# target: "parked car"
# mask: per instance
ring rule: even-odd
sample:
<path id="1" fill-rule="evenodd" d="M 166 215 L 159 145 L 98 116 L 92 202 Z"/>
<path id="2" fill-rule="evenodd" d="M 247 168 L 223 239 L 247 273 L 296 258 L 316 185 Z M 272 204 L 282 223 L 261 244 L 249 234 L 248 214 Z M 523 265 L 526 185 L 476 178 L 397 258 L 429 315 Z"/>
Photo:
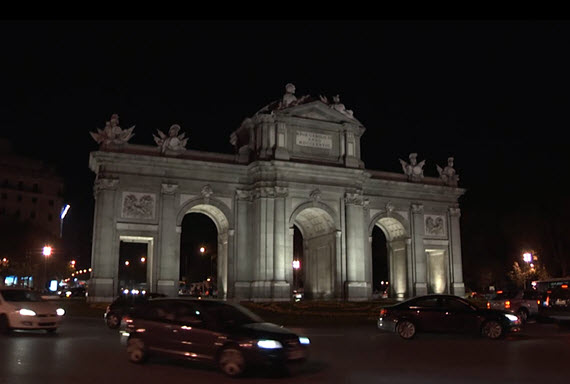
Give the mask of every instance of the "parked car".
<path id="1" fill-rule="evenodd" d="M 512 292 L 508 291 L 498 291 L 489 298 L 489 307 L 492 309 L 497 309 L 509 311 L 519 316 L 523 322 L 526 322 L 528 318 L 537 316 L 539 311 L 539 307 L 544 298 L 542 293 L 535 291 L 521 291 Z"/>
<path id="2" fill-rule="evenodd" d="M 71 288 L 67 288 L 61 291 L 60 296 L 60 297 L 64 298 L 85 297 L 87 292 L 85 287 L 73 287 Z"/>
<path id="3" fill-rule="evenodd" d="M 424 295 L 381 309 L 377 324 L 379 329 L 394 332 L 405 339 L 411 339 L 419 332 L 464 332 L 478 333 L 493 340 L 499 338 L 510 332 L 517 332 L 521 330 L 521 322 L 518 316 L 505 311 L 478 308 L 464 299 L 453 295 Z"/>
<path id="4" fill-rule="evenodd" d="M 242 375 L 248 367 L 259 365 L 268 365 L 278 368 L 287 367 L 289 363 L 303 362 L 307 358 L 310 341 L 307 337 L 300 336 L 281 326 L 265 322 L 259 317 L 240 305 L 214 300 L 202 300 L 190 298 L 165 298 L 149 300 L 145 305 L 138 308 L 130 315 L 124 318 L 121 327 L 122 343 L 126 345 L 130 362 L 142 363 L 152 354 L 161 354 L 214 363 L 227 375 L 233 377 Z"/>
<path id="5" fill-rule="evenodd" d="M 57 306 L 57 304 L 42 299 L 39 293 L 26 288 L 0 287 L 0 333 L 7 333 L 13 329 L 32 330 L 45 330 L 50 333 L 55 332 L 60 324 L 65 313 L 65 310 Z"/>
<path id="6" fill-rule="evenodd" d="M 162 297 L 166 297 L 166 295 L 157 293 L 146 293 L 142 294 L 124 294 L 116 298 L 111 304 L 107 306 L 104 316 L 104 320 L 107 326 L 112 329 L 116 329 L 120 326 L 123 316 L 133 311 L 137 307 L 146 303 L 147 299 Z"/>
<path id="7" fill-rule="evenodd" d="M 539 318 L 542 320 L 547 320 L 558 323 L 560 325 L 570 325 L 570 291 L 567 284 L 548 290 L 545 299 L 539 309 Z"/>

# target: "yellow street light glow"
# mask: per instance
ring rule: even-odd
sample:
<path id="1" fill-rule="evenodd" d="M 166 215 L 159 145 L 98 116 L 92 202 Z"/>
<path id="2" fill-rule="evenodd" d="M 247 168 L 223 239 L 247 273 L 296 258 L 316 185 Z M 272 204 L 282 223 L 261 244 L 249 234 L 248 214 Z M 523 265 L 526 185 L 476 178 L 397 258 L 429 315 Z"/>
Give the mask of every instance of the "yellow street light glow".
<path id="1" fill-rule="evenodd" d="M 43 255 L 47 257 L 49 257 L 51 255 L 52 251 L 52 247 L 48 246 L 44 246 L 43 249 Z"/>
<path id="2" fill-rule="evenodd" d="M 300 267 L 300 261 L 298 260 L 293 260 L 293 261 L 292 265 L 294 269 L 299 269 Z"/>
<path id="3" fill-rule="evenodd" d="M 532 261 L 532 257 L 531 253 L 527 252 L 526 252 L 524 253 L 523 254 L 523 258 L 524 262 L 530 263 Z"/>
<path id="4" fill-rule="evenodd" d="M 92 272 L 92 268 L 87 269 L 90 271 L 88 272 Z"/>
<path id="5" fill-rule="evenodd" d="M 146 258 L 145 257 L 141 257 L 140 261 L 143 263 L 146 262 Z"/>
<path id="6" fill-rule="evenodd" d="M 125 265 L 128 266 L 129 266 L 130 262 L 127 260 L 126 262 L 125 260 Z"/>
<path id="7" fill-rule="evenodd" d="M 205 251 L 205 247 L 200 247 L 199 251 L 202 253 L 206 252 Z"/>

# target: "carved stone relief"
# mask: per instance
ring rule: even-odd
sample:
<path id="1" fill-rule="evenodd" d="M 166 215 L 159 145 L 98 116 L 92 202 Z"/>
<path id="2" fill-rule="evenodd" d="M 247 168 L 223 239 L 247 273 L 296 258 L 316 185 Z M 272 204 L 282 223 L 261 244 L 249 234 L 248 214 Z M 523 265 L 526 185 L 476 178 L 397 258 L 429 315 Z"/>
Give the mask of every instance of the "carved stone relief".
<path id="1" fill-rule="evenodd" d="M 435 215 L 425 215 L 425 229 L 426 235 L 434 235 L 443 236 L 446 234 L 445 227 L 445 219 L 443 216 Z"/>
<path id="2" fill-rule="evenodd" d="M 155 194 L 131 192 L 123 192 L 122 207 L 122 218 L 129 218 L 153 219 L 155 214 L 155 203 L 156 199 Z"/>

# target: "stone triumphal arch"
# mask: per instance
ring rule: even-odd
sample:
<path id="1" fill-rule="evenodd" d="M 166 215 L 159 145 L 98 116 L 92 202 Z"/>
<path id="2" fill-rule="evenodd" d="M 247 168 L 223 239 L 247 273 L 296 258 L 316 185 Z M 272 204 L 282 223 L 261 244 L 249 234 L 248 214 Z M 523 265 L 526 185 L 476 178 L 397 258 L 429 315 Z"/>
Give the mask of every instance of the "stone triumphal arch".
<path id="1" fill-rule="evenodd" d="M 326 98 L 296 97 L 294 85 L 288 84 L 284 98 L 268 105 L 243 122 L 230 139 L 236 150 L 233 155 L 186 150 L 187 140 L 177 124 L 154 137 L 157 146 L 129 144 L 134 128 L 122 129 L 115 114 L 104 128 L 91 134 L 101 147 L 90 155 L 90 168 L 96 175 L 92 266 L 93 270 L 89 288 L 89 301 L 108 301 L 119 293 L 120 242 L 141 243 L 146 249 L 146 285 L 151 291 L 177 295 L 180 276 L 180 244 L 183 218 L 190 213 L 200 213 L 211 219 L 217 230 L 218 242 L 216 272 L 219 297 L 267 300 L 289 300 L 293 288 L 294 230 L 298 229 L 302 236 L 303 265 L 301 269 L 306 297 L 322 299 L 368 300 L 372 294 L 372 231 L 379 226 L 386 239 L 391 296 L 400 299 L 430 292 L 464 294 L 462 267 L 458 199 L 466 191 L 458 187 L 452 157 L 445 168 L 437 167 L 441 177 L 423 177 L 424 161 L 418 163 L 413 152 L 408 161 L 402 161 L 402 174 L 367 170 L 361 160 L 360 140 L 366 129 L 335 95 L 331 102 Z"/>

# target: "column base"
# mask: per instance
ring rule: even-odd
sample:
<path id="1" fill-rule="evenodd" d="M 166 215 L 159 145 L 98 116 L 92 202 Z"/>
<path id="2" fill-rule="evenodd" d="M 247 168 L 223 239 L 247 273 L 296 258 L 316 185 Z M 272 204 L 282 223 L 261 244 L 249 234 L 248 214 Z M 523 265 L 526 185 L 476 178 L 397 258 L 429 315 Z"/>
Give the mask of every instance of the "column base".
<path id="1" fill-rule="evenodd" d="M 452 292 L 454 295 L 462 297 L 465 296 L 465 287 L 463 282 L 459 283 L 453 283 L 452 288 Z"/>
<path id="2" fill-rule="evenodd" d="M 112 302 L 115 298 L 117 296 L 117 292 L 114 291 L 114 279 L 110 278 L 93 278 L 89 280 L 87 302 Z"/>
<path id="3" fill-rule="evenodd" d="M 238 299 L 250 299 L 251 295 L 251 282 L 247 282 L 241 281 L 243 282 L 236 282 L 234 285 L 234 293 L 233 298 Z"/>
<path id="4" fill-rule="evenodd" d="M 427 295 L 428 290 L 427 285 L 427 283 L 415 283 L 414 289 L 415 293 L 415 296 Z"/>
<path id="5" fill-rule="evenodd" d="M 285 281 L 255 281 L 251 283 L 251 296 L 252 300 L 257 301 L 267 300 L 272 301 L 287 301 L 291 299 L 290 294 L 290 284 Z"/>
<path id="6" fill-rule="evenodd" d="M 178 295 L 179 288 L 176 280 L 158 280 L 157 283 L 157 293 L 165 294 L 166 295 L 172 297 L 177 297 Z"/>
<path id="7" fill-rule="evenodd" d="M 349 301 L 366 301 L 370 299 L 372 291 L 372 287 L 370 283 L 364 281 L 358 282 L 345 282 L 345 298 Z"/>

